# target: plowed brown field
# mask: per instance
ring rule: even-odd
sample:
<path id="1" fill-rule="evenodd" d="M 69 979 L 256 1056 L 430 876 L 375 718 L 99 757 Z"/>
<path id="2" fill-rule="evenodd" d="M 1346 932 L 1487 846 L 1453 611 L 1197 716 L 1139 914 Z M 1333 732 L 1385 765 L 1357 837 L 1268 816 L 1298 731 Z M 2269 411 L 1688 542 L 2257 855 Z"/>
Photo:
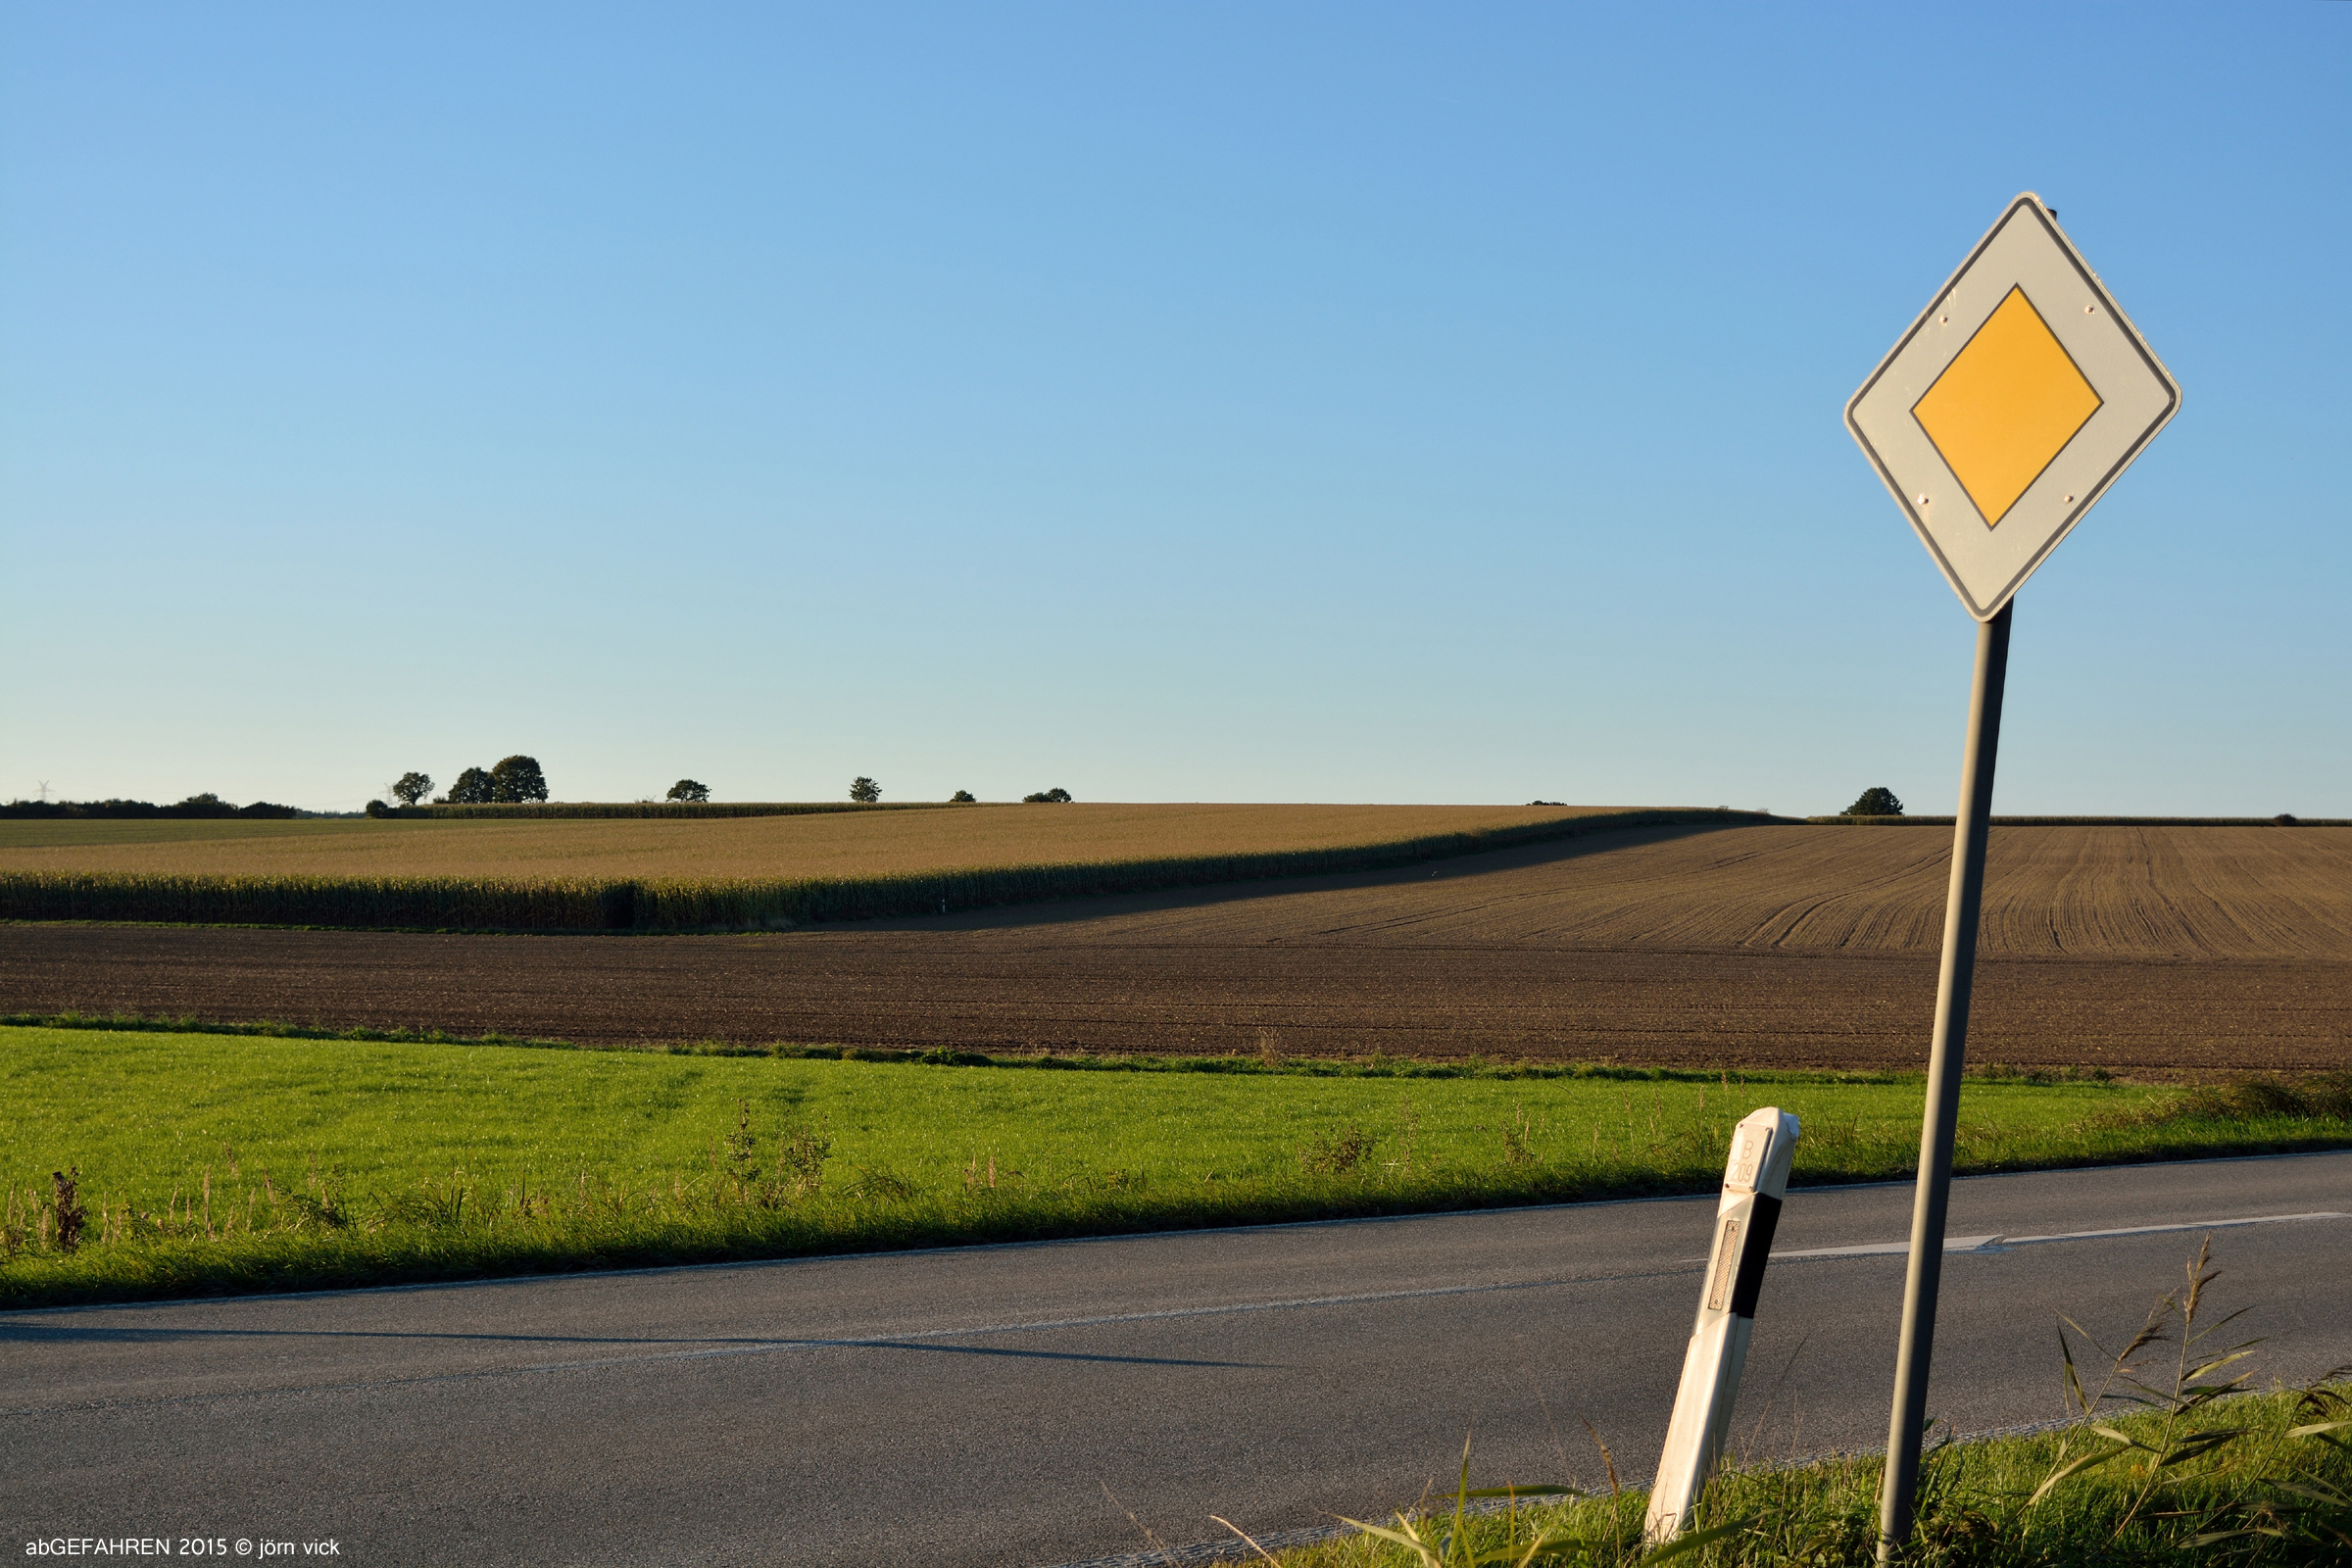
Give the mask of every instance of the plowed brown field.
<path id="1" fill-rule="evenodd" d="M 741 937 L 466 937 L 180 928 L 20 925 L 0 928 L 0 1010 L 141 1012 L 538 1034 L 612 1044 L 697 1039 L 1174 1053 L 1277 1050 L 1292 1054 L 1559 1058 L 1701 1066 L 1919 1066 L 1926 1055 L 1949 841 L 1943 830 L 1753 827 L 1708 831 L 1654 830 L 1540 846 L 1404 870 L 996 910 L 978 914 Z M 1972 1058 L 2164 1075 L 2352 1067 L 2352 829 L 2023 827 L 1993 830 Z"/>

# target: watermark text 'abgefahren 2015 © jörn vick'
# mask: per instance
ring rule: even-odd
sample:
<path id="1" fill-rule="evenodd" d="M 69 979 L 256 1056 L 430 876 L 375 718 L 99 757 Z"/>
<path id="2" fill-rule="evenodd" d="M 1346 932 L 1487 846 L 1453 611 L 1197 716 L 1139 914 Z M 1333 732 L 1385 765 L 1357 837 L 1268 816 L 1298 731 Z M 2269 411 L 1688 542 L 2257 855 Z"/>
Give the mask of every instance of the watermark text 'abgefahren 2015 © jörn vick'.
<path id="1" fill-rule="evenodd" d="M 331 1538 L 306 1541 L 169 1535 L 156 1537 L 56 1536 L 27 1540 L 24 1554 L 27 1557 L 90 1557 L 111 1558 L 143 1557 L 233 1558 L 340 1557 L 340 1541 Z"/>

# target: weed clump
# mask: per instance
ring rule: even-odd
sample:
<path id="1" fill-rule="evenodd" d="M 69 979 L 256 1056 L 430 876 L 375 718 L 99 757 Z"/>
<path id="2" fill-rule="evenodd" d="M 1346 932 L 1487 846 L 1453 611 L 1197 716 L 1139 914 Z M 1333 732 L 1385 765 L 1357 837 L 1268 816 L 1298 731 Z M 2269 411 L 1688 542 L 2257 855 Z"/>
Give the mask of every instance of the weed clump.
<path id="1" fill-rule="evenodd" d="M 738 1101 L 736 1125 L 712 1152 L 710 1163 L 724 1188 L 723 1198 L 739 1206 L 774 1209 L 805 1199 L 822 1187 L 824 1165 L 832 1153 L 832 1137 L 822 1129 L 806 1123 L 785 1125 L 776 1136 L 773 1162 L 763 1164 L 759 1136 L 754 1129 L 750 1100 Z"/>
<path id="2" fill-rule="evenodd" d="M 2352 1071 L 2313 1075 L 2297 1081 L 2262 1076 L 2246 1076 L 2224 1082 L 2191 1086 L 2167 1100 L 2110 1120 L 2112 1125 L 2149 1126 L 2200 1121 L 2230 1123 L 2257 1119 L 2285 1119 L 2316 1122 L 2341 1121 L 2352 1117 Z"/>
<path id="3" fill-rule="evenodd" d="M 830 1135 L 815 1126 L 803 1124 L 785 1129 L 779 1140 L 779 1167 L 789 1174 L 795 1196 L 804 1197 L 815 1192 L 821 1187 L 824 1165 L 834 1150 Z"/>
<path id="4" fill-rule="evenodd" d="M 1511 1165 L 1532 1165 L 1541 1162 L 1533 1145 L 1540 1129 L 1529 1117 L 1523 1105 L 1514 1101 L 1512 1121 L 1503 1126 L 1500 1133 L 1503 1157 Z"/>
<path id="5" fill-rule="evenodd" d="M 1314 1137 L 1299 1150 L 1298 1160 L 1301 1169 L 1311 1174 L 1326 1175 L 1342 1175 L 1357 1169 L 1373 1152 L 1377 1141 L 1352 1123 L 1342 1129 Z"/>
<path id="6" fill-rule="evenodd" d="M 56 1220 L 57 1244 L 61 1252 L 71 1255 L 78 1250 L 79 1242 L 86 1220 L 86 1214 L 78 1200 L 78 1165 L 70 1172 L 58 1171 L 52 1173 L 54 1192 L 53 1212 Z"/>

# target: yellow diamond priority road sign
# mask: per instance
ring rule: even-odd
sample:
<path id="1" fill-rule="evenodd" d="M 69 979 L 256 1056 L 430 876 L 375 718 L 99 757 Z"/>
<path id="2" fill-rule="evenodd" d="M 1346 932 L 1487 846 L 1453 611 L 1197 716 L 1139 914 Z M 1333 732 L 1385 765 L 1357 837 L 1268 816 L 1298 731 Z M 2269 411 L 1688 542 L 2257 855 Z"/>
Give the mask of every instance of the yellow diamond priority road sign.
<path id="1" fill-rule="evenodd" d="M 2180 388 L 2034 193 L 2017 198 L 1847 405 L 1845 422 L 1974 617 L 1987 621 L 2177 411 Z"/>

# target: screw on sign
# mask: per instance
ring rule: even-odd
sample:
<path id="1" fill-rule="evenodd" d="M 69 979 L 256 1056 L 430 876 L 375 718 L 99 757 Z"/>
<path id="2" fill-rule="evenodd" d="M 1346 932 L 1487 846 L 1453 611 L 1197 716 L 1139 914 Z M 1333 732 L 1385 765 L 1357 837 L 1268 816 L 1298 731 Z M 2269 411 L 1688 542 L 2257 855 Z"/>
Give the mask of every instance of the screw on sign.
<path id="1" fill-rule="evenodd" d="M 1911 1531 L 1931 1356 L 2014 594 L 2180 408 L 2180 388 L 2056 222 L 2056 214 L 2030 191 L 2015 199 L 1847 405 L 1844 422 L 1980 629 L 1964 756 L 1881 1515 L 1880 1561 L 1889 1562 Z"/>
<path id="2" fill-rule="evenodd" d="M 1700 1303 L 1646 1516 L 1645 1535 L 1652 1542 L 1666 1542 L 1683 1531 L 1722 1451 L 1752 1331 L 1756 1305 L 1800 1127 L 1796 1116 L 1768 1106 L 1742 1119 L 1735 1129 L 1715 1224 L 1713 1249 L 1703 1280 Z"/>

